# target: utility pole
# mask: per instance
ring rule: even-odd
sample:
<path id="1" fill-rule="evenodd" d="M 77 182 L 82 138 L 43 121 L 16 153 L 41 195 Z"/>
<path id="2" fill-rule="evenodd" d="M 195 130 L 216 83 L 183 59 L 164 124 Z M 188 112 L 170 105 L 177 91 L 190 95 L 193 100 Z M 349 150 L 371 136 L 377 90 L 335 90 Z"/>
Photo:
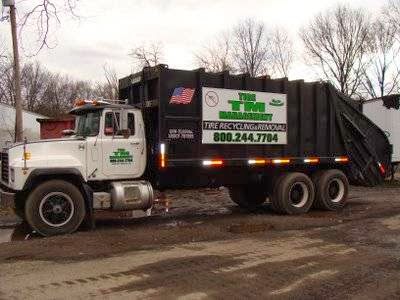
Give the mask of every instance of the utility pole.
<path id="1" fill-rule="evenodd" d="M 21 84 L 21 76 L 19 55 L 18 42 L 17 30 L 16 17 L 16 13 L 15 0 L 2 0 L 3 6 L 10 8 L 10 17 L 12 37 L 13 47 L 13 65 L 14 73 L 13 71 L 14 85 L 15 107 L 16 112 L 15 119 L 15 142 L 23 142 L 23 130 L 22 107 Z"/>

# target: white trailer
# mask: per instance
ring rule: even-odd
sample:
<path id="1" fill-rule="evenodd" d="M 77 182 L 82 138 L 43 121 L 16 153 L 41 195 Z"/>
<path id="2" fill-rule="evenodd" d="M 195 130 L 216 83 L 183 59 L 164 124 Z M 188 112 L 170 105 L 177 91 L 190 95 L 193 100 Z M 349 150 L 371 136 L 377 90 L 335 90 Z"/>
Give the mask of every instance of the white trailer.
<path id="1" fill-rule="evenodd" d="M 364 102 L 362 109 L 364 114 L 384 131 L 393 147 L 392 164 L 397 165 L 400 163 L 400 104 L 399 102 L 400 98 L 396 95 L 392 95 L 381 98 L 374 99 Z"/>

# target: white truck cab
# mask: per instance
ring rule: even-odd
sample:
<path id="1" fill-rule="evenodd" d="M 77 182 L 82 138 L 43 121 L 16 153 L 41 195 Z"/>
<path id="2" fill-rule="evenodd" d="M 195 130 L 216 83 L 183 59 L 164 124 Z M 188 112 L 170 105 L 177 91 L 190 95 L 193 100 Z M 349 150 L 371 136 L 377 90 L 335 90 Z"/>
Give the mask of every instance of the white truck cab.
<path id="1" fill-rule="evenodd" d="M 146 168 L 146 142 L 144 125 L 141 111 L 129 105 L 92 101 L 80 101 L 70 113 L 76 116 L 76 129 L 73 135 L 67 138 L 16 144 L 2 152 L 1 169 L 2 201 L 8 198 L 8 203 L 13 203 L 18 214 L 24 217 L 35 230 L 44 235 L 72 232 L 79 226 L 88 209 L 109 209 L 122 210 L 147 209 L 151 207 L 154 197 L 152 187 L 148 182 L 140 180 Z"/>
<path id="2" fill-rule="evenodd" d="M 146 166 L 146 143 L 144 127 L 142 116 L 140 110 L 127 106 L 117 105 L 109 105 L 108 107 L 101 109 L 91 107 L 75 109 L 77 128 L 74 137 L 85 139 L 77 146 L 85 155 L 85 173 L 87 180 L 92 181 L 130 179 L 138 178 L 142 176 Z"/>

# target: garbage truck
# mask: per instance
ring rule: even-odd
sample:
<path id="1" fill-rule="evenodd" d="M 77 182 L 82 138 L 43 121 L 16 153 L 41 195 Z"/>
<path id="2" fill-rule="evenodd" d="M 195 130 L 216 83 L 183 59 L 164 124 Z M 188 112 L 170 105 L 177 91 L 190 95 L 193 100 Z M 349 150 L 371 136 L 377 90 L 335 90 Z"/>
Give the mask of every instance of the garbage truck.
<path id="1" fill-rule="evenodd" d="M 136 210 L 149 211 L 157 201 L 155 191 L 207 187 L 227 187 L 232 201 L 244 209 L 253 210 L 269 200 L 274 211 L 280 214 L 304 214 L 313 207 L 329 210 L 340 210 L 346 203 L 350 183 L 373 186 L 383 182 L 391 159 L 391 148 L 385 133 L 360 112 L 353 100 L 337 91 L 331 84 L 323 82 L 307 83 L 301 80 L 273 79 L 267 76 L 253 78 L 247 74 L 233 75 L 228 72 L 208 73 L 204 69 L 190 70 L 175 70 L 163 65 L 148 68 L 119 80 L 119 101 L 78 100 L 70 113 L 76 117 L 76 127 L 73 135 L 67 138 L 20 143 L 6 149 L 1 153 L 1 200 L 4 205 L 10 205 L 35 231 L 44 236 L 71 233 L 77 230 L 84 220 L 93 220 L 93 213 L 97 210 L 130 211 Z"/>

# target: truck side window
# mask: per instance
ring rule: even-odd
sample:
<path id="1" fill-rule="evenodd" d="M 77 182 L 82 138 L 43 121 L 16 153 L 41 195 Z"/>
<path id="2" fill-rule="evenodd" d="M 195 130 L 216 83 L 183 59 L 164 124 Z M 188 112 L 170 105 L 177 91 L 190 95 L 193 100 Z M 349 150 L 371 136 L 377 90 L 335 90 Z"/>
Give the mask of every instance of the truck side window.
<path id="1" fill-rule="evenodd" d="M 120 127 L 119 125 L 120 121 L 120 113 L 108 112 L 107 112 L 105 116 L 105 122 L 104 131 L 105 135 L 117 135 L 118 131 Z"/>
<path id="2" fill-rule="evenodd" d="M 127 118 L 127 123 L 128 121 L 127 127 L 130 131 L 130 134 L 133 135 L 135 134 L 135 118 L 133 113 L 128 113 Z"/>

